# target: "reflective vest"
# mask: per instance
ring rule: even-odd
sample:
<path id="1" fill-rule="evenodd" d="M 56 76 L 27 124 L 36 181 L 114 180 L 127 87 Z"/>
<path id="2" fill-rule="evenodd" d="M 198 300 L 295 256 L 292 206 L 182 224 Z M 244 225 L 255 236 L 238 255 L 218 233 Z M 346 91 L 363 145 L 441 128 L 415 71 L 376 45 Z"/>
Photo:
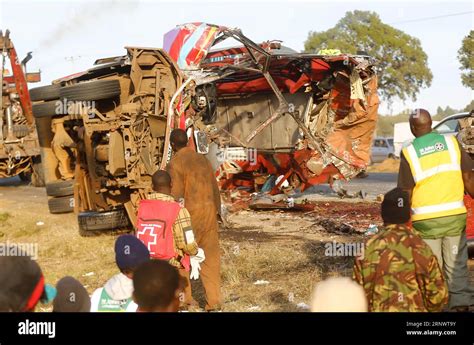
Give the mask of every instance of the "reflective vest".
<path id="1" fill-rule="evenodd" d="M 138 210 L 138 219 L 136 236 L 148 247 L 151 257 L 156 259 L 167 260 L 174 258 L 181 262 L 184 268 L 189 271 L 190 265 L 190 256 L 185 254 L 182 258 L 175 251 L 173 231 L 173 225 L 177 218 L 181 208 L 179 203 L 173 201 L 153 200 L 140 200 Z"/>
<path id="2" fill-rule="evenodd" d="M 455 137 L 451 135 L 444 136 L 434 132 L 432 132 L 415 139 L 412 144 L 403 149 L 403 153 L 408 162 L 415 182 L 415 186 L 412 195 L 411 207 L 412 213 L 412 220 L 417 221 L 461 214 L 466 213 L 466 209 L 463 202 L 464 192 L 464 187 L 461 169 L 461 154 L 458 143 Z"/>
<path id="3" fill-rule="evenodd" d="M 103 287 L 95 291 L 91 299 L 91 312 L 136 312 L 137 306 L 133 301 L 131 297 L 127 299 L 120 300 L 116 300 L 112 299 Z"/>

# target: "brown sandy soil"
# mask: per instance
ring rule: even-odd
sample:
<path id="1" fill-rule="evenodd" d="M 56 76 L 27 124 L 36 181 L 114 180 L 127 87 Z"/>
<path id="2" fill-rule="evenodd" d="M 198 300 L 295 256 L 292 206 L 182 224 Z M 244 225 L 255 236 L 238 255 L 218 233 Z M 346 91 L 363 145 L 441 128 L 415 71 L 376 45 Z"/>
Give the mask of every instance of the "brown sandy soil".
<path id="1" fill-rule="evenodd" d="M 400 161 L 399 159 L 388 158 L 383 161 L 384 162 L 378 163 L 376 163 L 368 167 L 367 171 L 370 172 L 380 172 L 387 173 L 389 172 L 394 173 L 398 173 L 399 169 Z"/>

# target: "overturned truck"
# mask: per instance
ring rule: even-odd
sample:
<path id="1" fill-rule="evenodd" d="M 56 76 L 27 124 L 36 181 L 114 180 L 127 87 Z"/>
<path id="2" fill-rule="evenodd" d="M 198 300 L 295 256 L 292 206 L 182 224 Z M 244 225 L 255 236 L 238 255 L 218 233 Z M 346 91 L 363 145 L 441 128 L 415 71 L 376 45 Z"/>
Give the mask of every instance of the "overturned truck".
<path id="1" fill-rule="evenodd" d="M 165 35 L 164 49 L 127 47 L 127 55 L 97 60 L 94 67 L 86 71 L 57 80 L 41 90 L 51 96 L 34 105 L 34 114 L 49 131 L 41 140 L 47 191 L 53 201 L 63 200 L 63 212 L 75 210 L 78 214 L 81 234 L 86 235 L 91 231 L 125 227 L 134 223 L 137 205 L 151 190 L 151 175 L 159 168 L 164 169 L 170 158 L 169 133 L 174 128 L 185 128 L 196 151 L 207 156 L 216 170 L 216 176 L 222 189 L 244 188 L 258 190 L 273 177 L 280 177 L 271 186 L 271 193 L 278 193 L 282 188 L 303 190 L 314 184 L 331 183 L 338 179 L 350 179 L 366 168 L 369 161 L 371 143 L 376 124 L 378 103 L 376 74 L 373 60 L 366 56 L 297 53 L 275 41 L 256 44 L 236 29 L 202 23 L 180 25 Z M 225 39 L 237 41 L 238 45 L 231 48 L 218 48 Z"/>

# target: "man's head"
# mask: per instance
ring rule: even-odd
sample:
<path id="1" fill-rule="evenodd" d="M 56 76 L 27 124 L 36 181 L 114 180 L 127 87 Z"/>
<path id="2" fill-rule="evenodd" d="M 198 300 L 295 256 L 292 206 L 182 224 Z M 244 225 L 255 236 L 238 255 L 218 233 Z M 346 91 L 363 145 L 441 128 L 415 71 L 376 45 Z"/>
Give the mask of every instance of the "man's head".
<path id="1" fill-rule="evenodd" d="M 160 193 L 169 194 L 171 193 L 171 178 L 168 172 L 167 172 L 163 170 L 158 170 L 153 174 L 152 179 L 153 190 Z"/>
<path id="2" fill-rule="evenodd" d="M 407 192 L 397 187 L 393 189 L 385 194 L 384 199 L 381 205 L 381 213 L 384 224 L 404 224 L 408 222 L 410 218 L 410 213 L 409 196 Z"/>
<path id="3" fill-rule="evenodd" d="M 429 133 L 432 131 L 432 120 L 430 114 L 427 110 L 423 109 L 415 109 L 415 111 L 411 114 L 409 119 L 410 127 L 412 133 L 415 137 L 419 137 Z"/>
<path id="4" fill-rule="evenodd" d="M 170 142 L 172 149 L 176 152 L 183 148 L 187 146 L 188 140 L 187 135 L 185 131 L 181 129 L 175 129 L 171 132 L 170 137 Z"/>
<path id="5" fill-rule="evenodd" d="M 347 277 L 331 277 L 317 284 L 314 290 L 311 305 L 311 311 L 316 312 L 368 312 L 368 305 L 364 290 L 361 286 L 351 279 Z"/>
<path id="6" fill-rule="evenodd" d="M 147 246 L 136 237 L 132 235 L 122 235 L 117 238 L 115 245 L 115 253 L 116 263 L 121 272 L 131 279 L 133 277 L 133 273 L 138 266 L 150 259 L 150 254 Z"/>
<path id="7" fill-rule="evenodd" d="M 20 248 L 9 244 L 5 249 L 6 255 L 0 256 L 0 312 L 20 312 L 33 311 L 40 300 L 46 303 L 50 296 L 47 290 L 42 272 L 37 262 L 31 259 L 31 257 L 22 252 Z M 55 288 L 51 287 L 52 291 Z"/>
<path id="8" fill-rule="evenodd" d="M 53 302 L 53 312 L 89 312 L 91 307 L 91 301 L 87 291 L 81 283 L 72 277 L 66 276 L 59 280 L 56 286 L 57 294 Z"/>
<path id="9" fill-rule="evenodd" d="M 163 260 L 152 260 L 141 265 L 135 272 L 133 278 L 134 292 L 133 294 L 135 303 L 138 305 L 138 311 L 147 312 L 174 312 L 178 311 L 179 305 L 179 295 L 181 291 L 180 286 L 180 278 L 177 269 L 172 266 L 167 262 Z"/>

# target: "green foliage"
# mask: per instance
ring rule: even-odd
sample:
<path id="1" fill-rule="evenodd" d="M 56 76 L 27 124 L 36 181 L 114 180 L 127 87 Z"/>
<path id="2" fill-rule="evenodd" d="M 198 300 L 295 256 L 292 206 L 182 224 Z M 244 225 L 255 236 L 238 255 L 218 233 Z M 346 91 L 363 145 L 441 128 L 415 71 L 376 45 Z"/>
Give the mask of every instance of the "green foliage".
<path id="1" fill-rule="evenodd" d="M 392 116 L 384 116 L 382 115 L 378 117 L 376 135 L 382 137 L 393 137 L 394 133 L 394 124 L 397 123 L 403 122 L 407 122 L 409 118 L 409 113 L 407 112 L 405 113 L 404 113 Z"/>
<path id="2" fill-rule="evenodd" d="M 458 59 L 461 65 L 460 69 L 464 72 L 461 73 L 461 79 L 464 86 L 474 89 L 474 30 L 471 30 L 469 34 L 463 39 L 461 47 L 458 52 Z"/>
<path id="3" fill-rule="evenodd" d="M 387 115 L 379 115 L 377 124 L 376 135 L 383 137 L 393 137 L 394 133 L 394 124 L 402 122 L 408 122 L 409 118 L 410 110 L 405 110 L 399 114 L 391 116 Z M 435 114 L 431 114 L 434 121 L 439 121 L 448 116 L 458 113 L 464 112 L 468 112 L 474 109 L 474 99 L 465 107 L 461 109 L 454 109 L 448 106 L 444 109 L 439 105 Z"/>
<path id="4" fill-rule="evenodd" d="M 305 43 L 305 52 L 317 52 L 321 49 L 339 49 L 344 53 L 355 54 L 359 51 L 363 51 L 377 59 L 377 66 L 379 73 L 379 92 L 382 97 L 389 102 L 397 97 L 402 100 L 409 98 L 415 101 L 420 89 L 431 86 L 432 74 L 428 66 L 426 53 L 422 49 L 419 39 L 411 36 L 402 31 L 383 23 L 375 12 L 363 11 L 348 12 L 333 28 L 322 32 L 310 32 Z"/>
<path id="5" fill-rule="evenodd" d="M 472 111 L 473 109 L 474 111 L 474 100 L 472 100 L 463 110 L 463 111 L 468 112 Z"/>

